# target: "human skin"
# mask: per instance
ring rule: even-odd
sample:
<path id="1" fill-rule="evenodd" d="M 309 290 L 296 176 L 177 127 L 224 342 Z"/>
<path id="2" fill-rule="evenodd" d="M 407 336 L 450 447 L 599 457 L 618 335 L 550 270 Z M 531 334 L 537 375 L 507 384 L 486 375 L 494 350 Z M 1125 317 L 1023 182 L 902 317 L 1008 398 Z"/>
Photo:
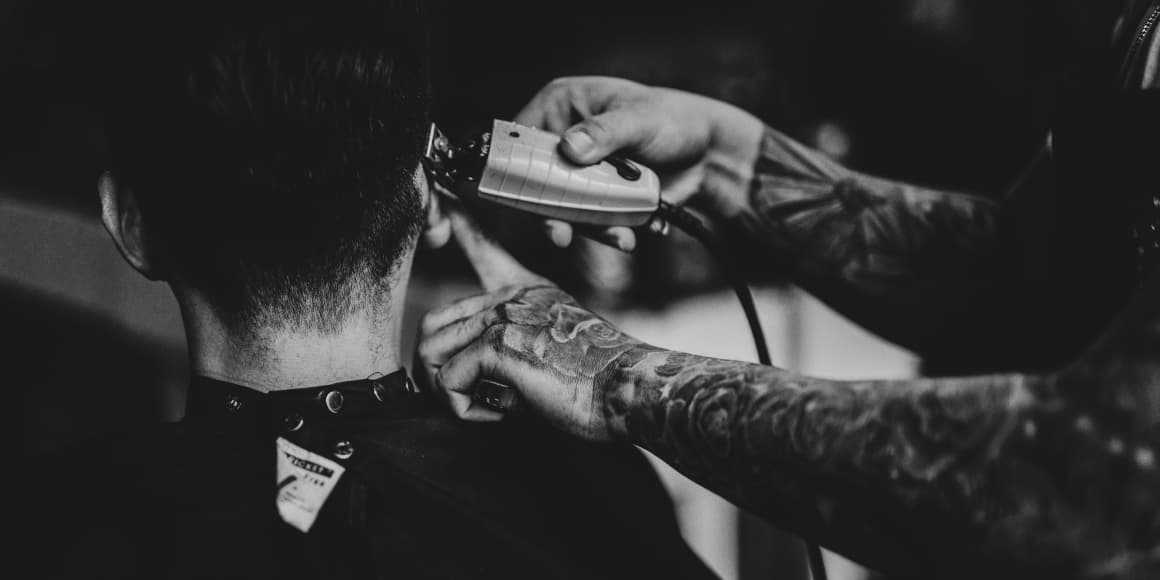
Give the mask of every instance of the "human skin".
<path id="1" fill-rule="evenodd" d="M 519 388 L 524 405 L 560 429 L 591 440 L 628 442 L 645 448 L 696 481 L 738 505 L 881 571 L 903 574 L 937 571 L 944 575 L 1146 578 L 1160 570 L 1160 436 L 1160 300 L 1139 301 L 1099 344 L 1069 366 L 1052 373 L 883 381 L 836 381 L 805 376 L 782 369 L 667 350 L 634 340 L 551 285 L 514 286 L 499 290 L 427 335 L 425 351 L 440 387 L 466 397 L 481 377 Z M 1146 288 L 1155 297 L 1160 285 Z"/>
<path id="2" fill-rule="evenodd" d="M 496 380 L 518 389 L 530 411 L 580 438 L 637 444 L 734 503 L 883 572 L 942 576 L 1150 578 L 1160 574 L 1160 280 L 1143 283 L 1132 302 L 1098 342 L 1067 365 L 1049 372 L 887 381 L 834 381 L 744 362 L 702 357 L 655 347 L 630 338 L 549 283 L 524 271 L 490 241 L 462 223 L 455 233 L 477 269 L 491 267 L 482 295 L 432 314 L 424 328 L 425 354 L 441 388 L 468 402 L 478 378 Z M 711 104 L 675 94 L 581 79 L 552 88 L 548 97 L 596 104 L 582 127 L 596 137 L 595 158 L 617 148 L 599 143 L 637 143 L 635 154 L 681 162 L 667 181 L 668 193 L 732 221 L 747 241 L 768 251 L 762 254 L 830 303 L 885 336 L 922 351 L 989 321 L 970 317 L 1003 293 L 997 266 L 999 205 L 984 198 L 914 187 L 855 173 L 742 115 L 696 111 Z M 675 110 L 710 122 L 686 124 L 686 134 L 657 136 L 631 124 L 632 115 L 671 127 Z M 721 146 L 719 120 L 742 125 L 746 139 Z M 620 122 L 589 122 L 620 110 Z M 691 152 L 656 139 L 698 144 Z M 617 98 L 586 92 L 615 91 Z"/>

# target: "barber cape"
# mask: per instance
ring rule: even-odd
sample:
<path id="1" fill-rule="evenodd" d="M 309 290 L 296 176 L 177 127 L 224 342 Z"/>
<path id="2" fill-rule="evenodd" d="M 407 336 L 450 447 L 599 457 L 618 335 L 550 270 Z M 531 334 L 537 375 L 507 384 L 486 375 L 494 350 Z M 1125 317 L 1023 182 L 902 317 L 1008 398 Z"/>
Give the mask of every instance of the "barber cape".
<path id="1" fill-rule="evenodd" d="M 155 562 L 160 572 L 149 577 L 238 578 L 706 578 L 714 576 L 681 539 L 669 497 L 648 462 L 633 447 L 576 441 L 541 425 L 513 419 L 479 425 L 460 421 L 400 371 L 379 379 L 265 394 L 230 384 L 195 376 L 189 391 L 186 417 L 176 428 L 155 501 L 164 510 L 154 517 Z"/>

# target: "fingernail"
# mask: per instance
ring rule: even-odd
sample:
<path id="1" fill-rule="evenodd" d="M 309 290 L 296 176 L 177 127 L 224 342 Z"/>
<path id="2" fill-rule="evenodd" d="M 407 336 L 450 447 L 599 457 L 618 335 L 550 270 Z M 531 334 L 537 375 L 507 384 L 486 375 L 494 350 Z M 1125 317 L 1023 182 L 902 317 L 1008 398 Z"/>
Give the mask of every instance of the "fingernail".
<path id="1" fill-rule="evenodd" d="M 630 238 L 622 238 L 618 240 L 617 245 L 620 250 L 626 252 L 632 252 L 635 248 L 635 241 Z"/>
<path id="2" fill-rule="evenodd" d="M 582 155 L 588 153 L 594 145 L 592 137 L 586 132 L 582 130 L 574 130 L 565 134 L 563 139 L 576 155 Z"/>

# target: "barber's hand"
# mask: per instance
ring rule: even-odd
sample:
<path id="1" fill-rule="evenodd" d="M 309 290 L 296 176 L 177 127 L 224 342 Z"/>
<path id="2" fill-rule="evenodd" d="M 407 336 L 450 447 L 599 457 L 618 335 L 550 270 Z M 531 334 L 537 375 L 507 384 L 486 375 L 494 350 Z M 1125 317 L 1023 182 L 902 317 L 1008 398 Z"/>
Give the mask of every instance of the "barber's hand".
<path id="1" fill-rule="evenodd" d="M 622 79 L 603 77 L 575 77 L 555 80 L 544 87 L 514 119 L 517 123 L 563 134 L 560 150 L 564 155 L 579 164 L 593 164 L 614 153 L 619 152 L 652 168 L 661 178 L 663 199 L 678 205 L 689 202 L 717 217 L 732 217 L 745 202 L 764 126 L 759 119 L 734 106 L 702 96 L 670 89 L 651 87 Z M 590 232 L 597 240 L 625 250 L 632 250 L 636 244 L 634 232 L 625 226 Z M 572 225 L 549 219 L 546 224 L 550 239 L 560 247 L 570 244 L 573 236 Z"/>
<path id="2" fill-rule="evenodd" d="M 500 246 L 481 232 L 468 216 L 455 209 L 449 211 L 455 237 L 475 269 L 486 292 L 428 313 L 422 321 L 418 357 L 456 414 L 463 419 L 478 421 L 500 420 L 504 415 L 480 403 L 474 395 L 485 379 L 514 387 L 519 393 L 519 412 L 533 412 L 563 431 L 589 440 L 609 440 L 612 436 L 603 411 L 603 395 L 594 376 L 618 356 L 641 343 L 578 304 L 576 300 L 545 279 L 526 270 Z"/>

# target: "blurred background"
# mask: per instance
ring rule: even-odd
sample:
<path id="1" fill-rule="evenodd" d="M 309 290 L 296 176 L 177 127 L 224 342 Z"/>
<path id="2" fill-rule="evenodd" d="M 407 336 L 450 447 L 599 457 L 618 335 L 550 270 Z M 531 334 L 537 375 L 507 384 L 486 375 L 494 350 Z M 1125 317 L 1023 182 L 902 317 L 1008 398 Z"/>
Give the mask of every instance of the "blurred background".
<path id="1" fill-rule="evenodd" d="M 580 4 L 517 2 L 437 2 L 433 54 L 438 121 L 449 134 L 471 131 L 494 117 L 510 118 L 542 84 L 565 75 L 611 75 L 693 91 L 737 104 L 798 139 L 864 172 L 997 197 L 1043 141 L 1054 91 L 1074 59 L 1105 43 L 1117 3 L 1070 0 L 782 0 L 693 3 L 591 1 Z M 103 34 L 100 7 L 41 0 L 8 0 L 0 7 L 0 268 L 0 359 L 15 381 L 22 413 L 22 446 L 45 466 L 84 450 L 86 442 L 116 428 L 181 417 L 186 374 L 180 318 L 166 286 L 142 279 L 124 265 L 98 223 L 95 185 L 106 154 L 95 92 L 101 84 L 85 56 Z M 533 220 L 503 213 L 503 240 L 527 263 L 553 278 L 644 341 L 708 355 L 756 360 L 740 309 L 703 251 L 682 234 L 647 241 L 631 256 L 586 242 L 564 251 L 548 248 Z M 921 371 L 924 361 L 866 334 L 769 272 L 752 272 L 776 365 L 837 378 L 906 377 Z M 776 528 L 738 514 L 731 506 L 661 466 L 689 541 L 725 579 L 807 578 L 799 545 Z M 409 304 L 409 324 L 434 304 L 474 291 L 461 258 L 451 250 L 420 255 Z M 830 560 L 832 578 L 865 578 L 871 574 L 835 557 Z M 63 531 L 56 541 L 79 541 Z"/>

